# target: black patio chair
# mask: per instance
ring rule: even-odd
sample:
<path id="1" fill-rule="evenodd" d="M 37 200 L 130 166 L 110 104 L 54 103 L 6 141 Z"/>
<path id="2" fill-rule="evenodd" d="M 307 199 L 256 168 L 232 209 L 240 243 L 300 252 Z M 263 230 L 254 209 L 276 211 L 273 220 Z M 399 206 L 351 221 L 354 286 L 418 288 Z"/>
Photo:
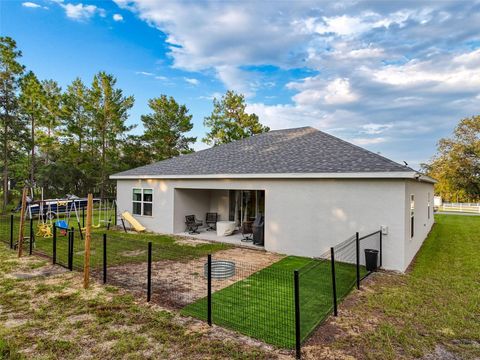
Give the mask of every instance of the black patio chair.
<path id="1" fill-rule="evenodd" d="M 210 213 L 206 213 L 206 220 L 205 222 L 207 226 L 207 231 L 212 230 L 216 230 L 216 224 L 219 218 L 218 213 L 214 213 L 208 212 Z"/>
<path id="2" fill-rule="evenodd" d="M 186 221 L 185 221 L 187 232 L 188 230 L 189 234 L 199 234 L 198 229 L 199 227 L 203 225 L 203 223 L 202 222 L 195 219 L 195 215 L 188 215 L 185 217 Z"/>
<path id="3" fill-rule="evenodd" d="M 253 244 L 255 245 L 264 246 L 264 217 L 260 214 L 255 220 L 252 226 L 253 234 Z"/>
<path id="4" fill-rule="evenodd" d="M 251 221 L 244 221 L 242 224 L 241 229 L 242 237 L 241 241 L 247 242 L 252 241 L 253 241 L 253 226 L 252 228 L 253 222 Z"/>

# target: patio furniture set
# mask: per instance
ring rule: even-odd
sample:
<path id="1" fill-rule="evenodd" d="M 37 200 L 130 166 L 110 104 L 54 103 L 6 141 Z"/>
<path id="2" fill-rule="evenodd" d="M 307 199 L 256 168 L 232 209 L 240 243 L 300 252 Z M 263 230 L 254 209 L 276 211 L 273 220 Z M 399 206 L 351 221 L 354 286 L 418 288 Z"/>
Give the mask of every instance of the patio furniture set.
<path id="1" fill-rule="evenodd" d="M 238 230 L 242 235 L 241 241 L 247 242 L 251 242 L 255 245 L 264 246 L 264 219 L 263 215 L 258 215 L 254 221 L 243 221 Z M 237 232 L 237 226 L 235 221 L 230 221 L 220 220 L 218 213 L 209 213 L 206 214 L 205 226 L 206 224 L 206 231 L 216 231 L 218 236 L 230 236 Z M 188 215 L 185 217 L 186 231 L 192 235 L 200 234 L 200 228 L 203 227 L 203 221 L 197 219 L 195 215 Z"/>

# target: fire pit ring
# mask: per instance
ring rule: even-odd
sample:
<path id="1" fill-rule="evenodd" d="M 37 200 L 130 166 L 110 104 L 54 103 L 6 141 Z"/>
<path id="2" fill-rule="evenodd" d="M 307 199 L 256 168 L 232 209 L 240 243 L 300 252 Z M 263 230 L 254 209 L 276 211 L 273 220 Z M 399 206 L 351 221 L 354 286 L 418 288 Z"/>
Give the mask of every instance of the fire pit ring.
<path id="1" fill-rule="evenodd" d="M 211 273 L 212 279 L 220 280 L 227 279 L 235 275 L 236 270 L 236 266 L 233 261 L 223 260 L 211 260 L 211 268 L 212 266 Z M 208 278 L 208 262 L 204 264 L 204 276 Z"/>

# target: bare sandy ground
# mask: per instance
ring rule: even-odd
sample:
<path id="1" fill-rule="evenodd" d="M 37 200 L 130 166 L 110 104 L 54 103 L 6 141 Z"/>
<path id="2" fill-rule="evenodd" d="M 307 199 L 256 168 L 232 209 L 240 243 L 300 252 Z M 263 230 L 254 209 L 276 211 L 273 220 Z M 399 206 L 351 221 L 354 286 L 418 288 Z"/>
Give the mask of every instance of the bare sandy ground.
<path id="1" fill-rule="evenodd" d="M 176 309 L 181 308 L 207 295 L 207 281 L 204 275 L 204 266 L 207 259 L 204 257 L 186 262 L 164 260 L 152 263 L 152 301 L 168 308 Z M 212 290 L 215 292 L 243 279 L 281 259 L 281 255 L 243 248 L 234 248 L 217 252 L 212 256 L 213 260 L 227 260 L 235 262 L 236 268 L 235 275 L 228 279 L 212 281 Z M 108 283 L 125 288 L 142 296 L 146 296 L 147 278 L 147 263 L 137 263 L 108 267 Z"/>

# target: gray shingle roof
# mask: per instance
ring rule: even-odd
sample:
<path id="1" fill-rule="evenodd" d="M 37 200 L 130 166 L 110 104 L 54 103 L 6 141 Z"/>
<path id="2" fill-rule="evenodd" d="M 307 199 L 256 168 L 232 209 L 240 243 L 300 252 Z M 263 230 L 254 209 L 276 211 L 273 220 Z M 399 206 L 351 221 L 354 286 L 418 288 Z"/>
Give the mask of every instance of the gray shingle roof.
<path id="1" fill-rule="evenodd" d="M 261 174 L 328 173 L 377 172 L 413 172 L 411 168 L 399 164 L 386 158 L 311 127 L 298 128 L 272 131 L 204 150 L 151 164 L 115 174 L 111 177 L 123 176 L 200 175 L 229 174 Z"/>

